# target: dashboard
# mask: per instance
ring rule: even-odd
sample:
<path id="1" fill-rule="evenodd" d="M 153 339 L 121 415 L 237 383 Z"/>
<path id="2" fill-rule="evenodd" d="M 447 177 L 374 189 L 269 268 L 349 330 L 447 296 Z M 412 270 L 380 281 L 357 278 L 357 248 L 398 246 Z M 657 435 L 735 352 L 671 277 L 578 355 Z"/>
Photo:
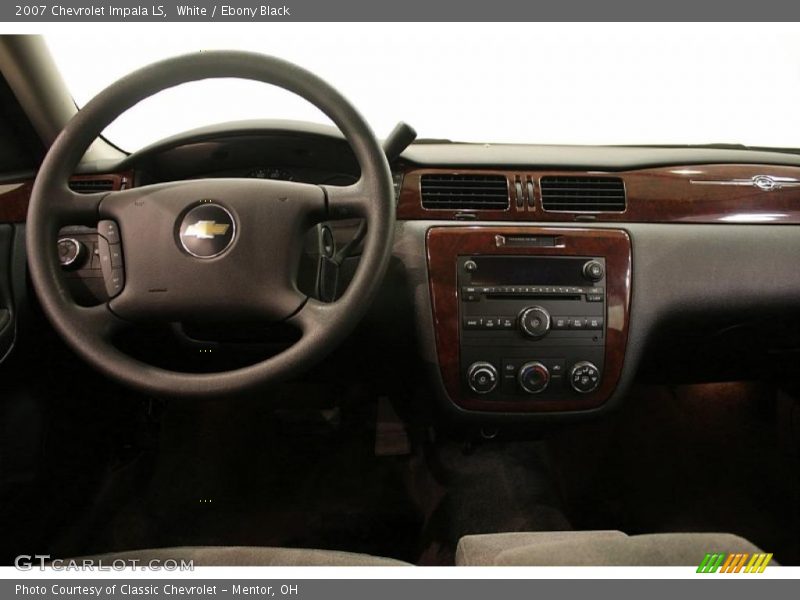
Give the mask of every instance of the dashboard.
<path id="1" fill-rule="evenodd" d="M 578 148 L 535 146 L 500 146 L 419 142 L 408 148 L 394 163 L 397 203 L 394 263 L 385 283 L 385 295 L 411 305 L 420 358 L 426 364 L 440 407 L 453 418 L 483 422 L 580 418 L 614 408 L 643 369 L 672 380 L 693 370 L 708 378 L 774 376 L 797 356 L 800 338 L 792 334 L 800 288 L 800 156 L 788 153 L 708 148 Z M 113 165 L 98 165 L 95 173 L 77 174 L 72 184 L 88 191 L 185 179 L 228 177 L 258 177 L 344 186 L 358 179 L 359 170 L 345 140 L 335 130 L 297 123 L 246 123 L 203 129 L 160 142 Z M 65 265 L 69 277 L 110 293 L 102 231 L 63 231 L 87 250 L 80 266 Z M 0 191 L 0 222 L 23 222 L 31 181 L 20 181 Z M 356 229 L 352 223 L 331 223 L 339 244 L 346 244 Z M 691 347 L 691 339 L 716 340 L 718 345 Z"/>

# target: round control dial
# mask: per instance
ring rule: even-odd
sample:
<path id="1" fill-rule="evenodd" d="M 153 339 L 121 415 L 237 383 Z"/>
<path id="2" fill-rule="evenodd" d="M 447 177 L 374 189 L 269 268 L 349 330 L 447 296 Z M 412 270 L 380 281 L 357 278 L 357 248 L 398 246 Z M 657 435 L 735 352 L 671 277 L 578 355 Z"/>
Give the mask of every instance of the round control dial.
<path id="1" fill-rule="evenodd" d="M 551 317 L 547 310 L 539 306 L 535 306 L 524 309 L 519 316 L 519 325 L 522 332 L 528 336 L 536 339 L 544 337 L 549 332 L 551 325 Z"/>
<path id="2" fill-rule="evenodd" d="M 550 372 L 543 364 L 537 361 L 532 361 L 521 366 L 518 373 L 517 380 L 521 388 L 526 392 L 532 394 L 536 394 L 542 392 L 548 387 L 550 380 Z"/>
<path id="3" fill-rule="evenodd" d="M 569 380 L 570 384 L 574 390 L 580 393 L 589 393 L 597 389 L 600 383 L 600 373 L 598 368 L 592 363 L 588 361 L 582 361 L 575 364 L 571 369 L 569 375 Z"/>
<path id="4" fill-rule="evenodd" d="M 469 368 L 467 374 L 467 379 L 469 387 L 475 392 L 479 394 L 485 394 L 491 392 L 496 388 L 498 381 L 498 373 L 495 367 L 491 363 L 485 362 L 475 362 Z"/>
<path id="5" fill-rule="evenodd" d="M 604 275 L 604 268 L 602 262 L 595 260 L 590 260 L 583 265 L 583 274 L 585 278 L 593 282 L 600 281 Z"/>
<path id="6" fill-rule="evenodd" d="M 72 238 L 60 238 L 57 244 L 59 260 L 61 266 L 66 269 L 75 269 L 81 266 L 86 256 L 86 248 L 82 243 Z"/>

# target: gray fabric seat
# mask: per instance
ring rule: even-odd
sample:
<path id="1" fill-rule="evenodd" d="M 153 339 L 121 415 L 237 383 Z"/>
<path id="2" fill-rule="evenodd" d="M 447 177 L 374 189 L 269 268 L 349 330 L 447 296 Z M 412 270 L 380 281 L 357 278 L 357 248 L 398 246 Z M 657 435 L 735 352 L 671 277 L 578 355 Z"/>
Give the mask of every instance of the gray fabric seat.
<path id="1" fill-rule="evenodd" d="M 75 559 L 79 561 L 101 561 L 108 566 L 115 560 L 135 560 L 145 563 L 155 560 L 193 561 L 194 566 L 412 566 L 408 563 L 393 559 L 348 552 L 325 550 L 260 547 L 218 547 L 212 546 L 190 547 L 182 547 L 147 549 L 105 554 Z"/>
<path id="2" fill-rule="evenodd" d="M 506 533 L 464 536 L 459 542 L 456 555 L 456 564 L 460 566 L 698 566 L 707 553 L 755 553 L 763 551 L 745 539 L 732 534 L 720 533 L 677 533 L 628 536 L 620 531 L 564 531 L 555 532 Z"/>

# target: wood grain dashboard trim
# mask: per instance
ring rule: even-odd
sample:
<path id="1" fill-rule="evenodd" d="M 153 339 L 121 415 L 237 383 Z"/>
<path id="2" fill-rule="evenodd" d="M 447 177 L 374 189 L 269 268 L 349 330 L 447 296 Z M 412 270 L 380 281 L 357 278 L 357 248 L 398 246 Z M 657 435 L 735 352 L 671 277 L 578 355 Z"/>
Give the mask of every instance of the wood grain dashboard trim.
<path id="1" fill-rule="evenodd" d="M 548 412 L 585 410 L 599 407 L 607 401 L 617 386 L 622 372 L 627 341 L 631 298 L 631 272 L 632 262 L 630 238 L 625 231 L 616 229 L 592 229 L 540 227 L 444 226 L 430 228 L 426 237 L 429 279 L 438 362 L 447 395 L 456 405 L 466 410 L 500 412 Z M 459 292 L 457 282 L 457 256 L 476 254 L 498 255 L 555 256 L 602 256 L 606 257 L 607 287 L 605 367 L 601 384 L 596 391 L 567 401 L 548 401 L 539 399 L 512 401 L 486 400 L 470 392 L 460 374 Z M 520 247 L 498 246 L 495 239 L 497 235 L 558 236 L 564 243 L 559 247 Z"/>
<path id="2" fill-rule="evenodd" d="M 27 180 L 14 183 L 0 184 L 0 223 L 25 223 L 31 192 L 33 187 L 33 180 Z M 90 175 L 76 175 L 70 178 L 70 181 L 85 181 L 112 180 L 112 190 L 119 190 L 133 185 L 133 172 Z"/>
<path id="3" fill-rule="evenodd" d="M 23 181 L 14 183 L 0 184 L 0 223 L 21 223 L 25 221 L 30 197 L 33 185 L 33 181 Z"/>
<path id="4" fill-rule="evenodd" d="M 409 168 L 404 175 L 397 208 L 397 218 L 403 220 L 450 220 L 470 217 L 487 221 L 594 222 L 723 223 L 800 224 L 800 187 L 784 187 L 766 191 L 753 185 L 701 185 L 698 181 L 715 181 L 748 180 L 763 175 L 800 181 L 800 167 L 739 164 L 719 164 L 664 167 L 615 172 L 548 170 L 514 171 L 499 169 L 423 169 Z M 420 195 L 420 177 L 427 173 L 442 174 L 500 174 L 508 177 L 510 201 L 508 210 L 457 210 L 423 208 Z M 543 210 L 539 181 L 542 176 L 616 176 L 624 180 L 628 204 L 624 212 L 590 213 L 552 212 Z M 523 197 L 517 202 L 516 180 L 532 183 L 534 194 L 533 203 L 528 197 L 526 186 L 522 185 Z"/>

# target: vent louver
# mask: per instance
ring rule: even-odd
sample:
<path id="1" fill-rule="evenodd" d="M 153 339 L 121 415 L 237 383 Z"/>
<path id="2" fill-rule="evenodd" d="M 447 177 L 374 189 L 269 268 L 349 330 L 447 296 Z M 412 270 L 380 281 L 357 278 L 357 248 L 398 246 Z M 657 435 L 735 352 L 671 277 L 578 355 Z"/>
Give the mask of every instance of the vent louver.
<path id="1" fill-rule="evenodd" d="M 508 179 L 502 175 L 444 174 L 422 174 L 421 179 L 421 195 L 423 208 L 430 209 L 475 210 L 506 210 L 509 206 L 509 198 Z"/>
<path id="2" fill-rule="evenodd" d="M 624 211 L 626 207 L 625 185 L 622 179 L 617 177 L 557 176 L 545 176 L 540 179 L 542 204 L 544 210 L 551 211 L 580 212 L 597 212 L 601 211 L 618 212 Z"/>
<path id="3" fill-rule="evenodd" d="M 74 179 L 69 182 L 70 189 L 78 193 L 91 193 L 105 191 L 110 191 L 114 189 L 114 179 Z"/>

